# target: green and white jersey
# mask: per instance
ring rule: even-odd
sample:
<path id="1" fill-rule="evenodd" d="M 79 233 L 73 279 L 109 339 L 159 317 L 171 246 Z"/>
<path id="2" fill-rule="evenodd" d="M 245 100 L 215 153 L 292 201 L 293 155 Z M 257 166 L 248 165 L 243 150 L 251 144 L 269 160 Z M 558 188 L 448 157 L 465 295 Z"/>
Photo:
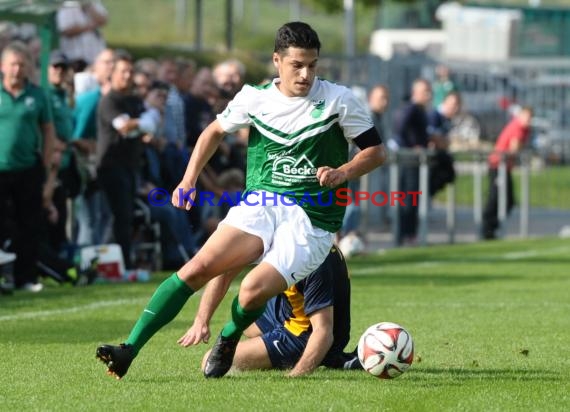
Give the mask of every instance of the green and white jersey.
<path id="1" fill-rule="evenodd" d="M 277 87 L 278 79 L 263 87 L 244 86 L 227 107 L 217 118 L 224 130 L 230 134 L 243 127 L 250 127 L 247 158 L 246 192 L 262 190 L 285 195 L 293 200 L 304 209 L 314 226 L 333 232 L 339 231 L 343 219 L 345 206 L 339 206 L 338 202 L 346 204 L 346 196 L 338 199 L 336 191 L 347 184 L 334 189 L 321 187 L 316 176 L 317 169 L 322 166 L 337 168 L 348 161 L 348 140 L 355 138 L 373 127 L 369 113 L 362 102 L 346 87 L 316 78 L 308 95 L 304 97 L 285 97 Z"/>

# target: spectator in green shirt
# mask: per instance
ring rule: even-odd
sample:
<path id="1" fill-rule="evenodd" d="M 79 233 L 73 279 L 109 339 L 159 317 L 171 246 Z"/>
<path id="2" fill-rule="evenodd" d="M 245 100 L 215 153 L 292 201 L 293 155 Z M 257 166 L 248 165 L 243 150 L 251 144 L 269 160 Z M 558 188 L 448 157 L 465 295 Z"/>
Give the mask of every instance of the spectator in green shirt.
<path id="1" fill-rule="evenodd" d="M 70 145 L 72 137 L 73 127 L 72 109 L 69 104 L 65 84 L 70 68 L 70 63 L 65 55 L 60 50 L 54 50 L 50 55 L 50 60 L 48 70 L 48 79 L 49 85 L 48 92 L 52 109 L 54 126 L 58 142 L 62 149 L 57 180 L 54 187 L 53 203 L 57 211 L 57 218 L 47 226 L 46 240 L 50 247 L 57 254 L 70 243 L 66 235 L 66 226 L 68 214 L 67 205 L 67 200 L 76 197 L 81 187 L 81 178 L 78 173 L 73 152 Z"/>
<path id="2" fill-rule="evenodd" d="M 43 286 L 38 281 L 36 270 L 39 246 L 39 237 L 38 228 L 41 222 L 42 205 L 47 208 L 52 202 L 52 193 L 50 189 L 43 190 L 45 171 L 51 167 L 53 147 L 55 143 L 55 136 L 52 113 L 49 99 L 41 88 L 29 82 L 27 78 L 31 68 L 29 52 L 25 45 L 16 41 L 6 46 L 1 54 L 0 109 L 0 191 L 1 195 L 0 200 L 0 238 L 13 240 L 13 251 L 17 256 L 14 268 L 14 281 L 16 288 L 39 293 Z"/>
<path id="3" fill-rule="evenodd" d="M 433 94 L 432 107 L 439 107 L 443 102 L 445 98 L 449 93 L 458 91 L 457 85 L 453 81 L 450 76 L 450 71 L 448 67 L 444 65 L 438 65 L 436 68 L 436 78 L 432 85 Z"/>

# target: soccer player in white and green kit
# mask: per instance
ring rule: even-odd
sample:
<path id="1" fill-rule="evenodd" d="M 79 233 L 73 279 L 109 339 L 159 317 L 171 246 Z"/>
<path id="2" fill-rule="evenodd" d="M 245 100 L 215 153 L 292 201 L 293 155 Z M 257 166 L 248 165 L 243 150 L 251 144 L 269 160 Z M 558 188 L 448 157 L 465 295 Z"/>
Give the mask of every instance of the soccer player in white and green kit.
<path id="1" fill-rule="evenodd" d="M 333 243 L 334 234 L 341 226 L 344 210 L 335 197 L 337 189 L 346 187 L 346 182 L 369 172 L 382 164 L 385 158 L 384 147 L 364 105 L 345 87 L 317 78 L 315 74 L 321 45 L 317 34 L 307 23 L 293 22 L 284 25 L 277 31 L 272 61 L 280 77 L 264 87 L 245 86 L 199 137 L 182 180 L 171 196 L 174 207 L 190 209 L 198 176 L 226 134 L 245 127 L 250 127 L 247 157 L 247 174 L 246 191 L 240 204 L 231 208 L 228 214 L 197 254 L 157 288 L 126 341 L 118 346 L 104 345 L 97 348 L 97 357 L 107 364 L 109 373 L 119 378 L 125 375 L 132 361 L 150 338 L 178 314 L 190 296 L 209 281 L 222 273 L 239 270 L 253 263 L 257 264 L 244 278 L 232 304 L 231 319 L 223 328 L 206 362 L 204 373 L 206 377 L 222 377 L 230 369 L 237 344 L 244 330 L 262 314 L 267 301 L 310 274 L 324 261 Z M 361 150 L 352 160 L 348 161 L 348 143 L 351 139 Z"/>

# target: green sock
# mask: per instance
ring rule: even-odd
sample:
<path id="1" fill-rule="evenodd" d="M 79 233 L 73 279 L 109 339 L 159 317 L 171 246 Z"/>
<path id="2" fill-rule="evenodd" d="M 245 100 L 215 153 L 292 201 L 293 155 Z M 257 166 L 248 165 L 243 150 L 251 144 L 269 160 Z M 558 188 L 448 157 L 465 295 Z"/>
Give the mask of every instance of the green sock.
<path id="1" fill-rule="evenodd" d="M 221 335 L 225 338 L 238 339 L 246 328 L 253 323 L 265 310 L 265 305 L 256 309 L 248 311 L 242 308 L 239 303 L 238 296 L 236 296 L 232 303 L 232 308 L 231 312 L 232 316 L 232 320 L 227 323 L 222 330 Z"/>
<path id="2" fill-rule="evenodd" d="M 171 276 L 161 283 L 154 293 L 140 317 L 134 326 L 128 338 L 125 343 L 133 345 L 136 355 L 150 338 L 161 328 L 170 322 L 180 311 L 188 299 L 194 292 L 187 284 L 178 277 L 177 273 L 173 273 Z"/>

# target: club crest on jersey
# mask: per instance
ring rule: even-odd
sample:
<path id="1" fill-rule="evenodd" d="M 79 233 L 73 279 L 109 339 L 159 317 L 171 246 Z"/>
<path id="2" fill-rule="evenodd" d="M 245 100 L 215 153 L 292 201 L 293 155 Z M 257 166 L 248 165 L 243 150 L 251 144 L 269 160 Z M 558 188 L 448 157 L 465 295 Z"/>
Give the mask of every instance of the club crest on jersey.
<path id="1" fill-rule="evenodd" d="M 28 109 L 33 109 L 35 104 L 35 100 L 34 97 L 30 96 L 27 96 L 24 101 L 24 103 Z"/>
<path id="2" fill-rule="evenodd" d="M 313 109 L 310 113 L 311 117 L 315 118 L 316 119 L 322 116 L 325 106 L 325 99 L 321 99 L 317 100 L 312 100 Z"/>
<path id="3" fill-rule="evenodd" d="M 297 158 L 290 156 L 286 156 L 275 158 L 272 168 L 272 177 L 273 183 L 279 184 L 284 186 L 288 186 L 299 183 L 316 182 L 317 180 L 316 175 L 317 169 L 312 162 L 308 159 L 306 155 L 302 155 L 301 157 Z"/>

